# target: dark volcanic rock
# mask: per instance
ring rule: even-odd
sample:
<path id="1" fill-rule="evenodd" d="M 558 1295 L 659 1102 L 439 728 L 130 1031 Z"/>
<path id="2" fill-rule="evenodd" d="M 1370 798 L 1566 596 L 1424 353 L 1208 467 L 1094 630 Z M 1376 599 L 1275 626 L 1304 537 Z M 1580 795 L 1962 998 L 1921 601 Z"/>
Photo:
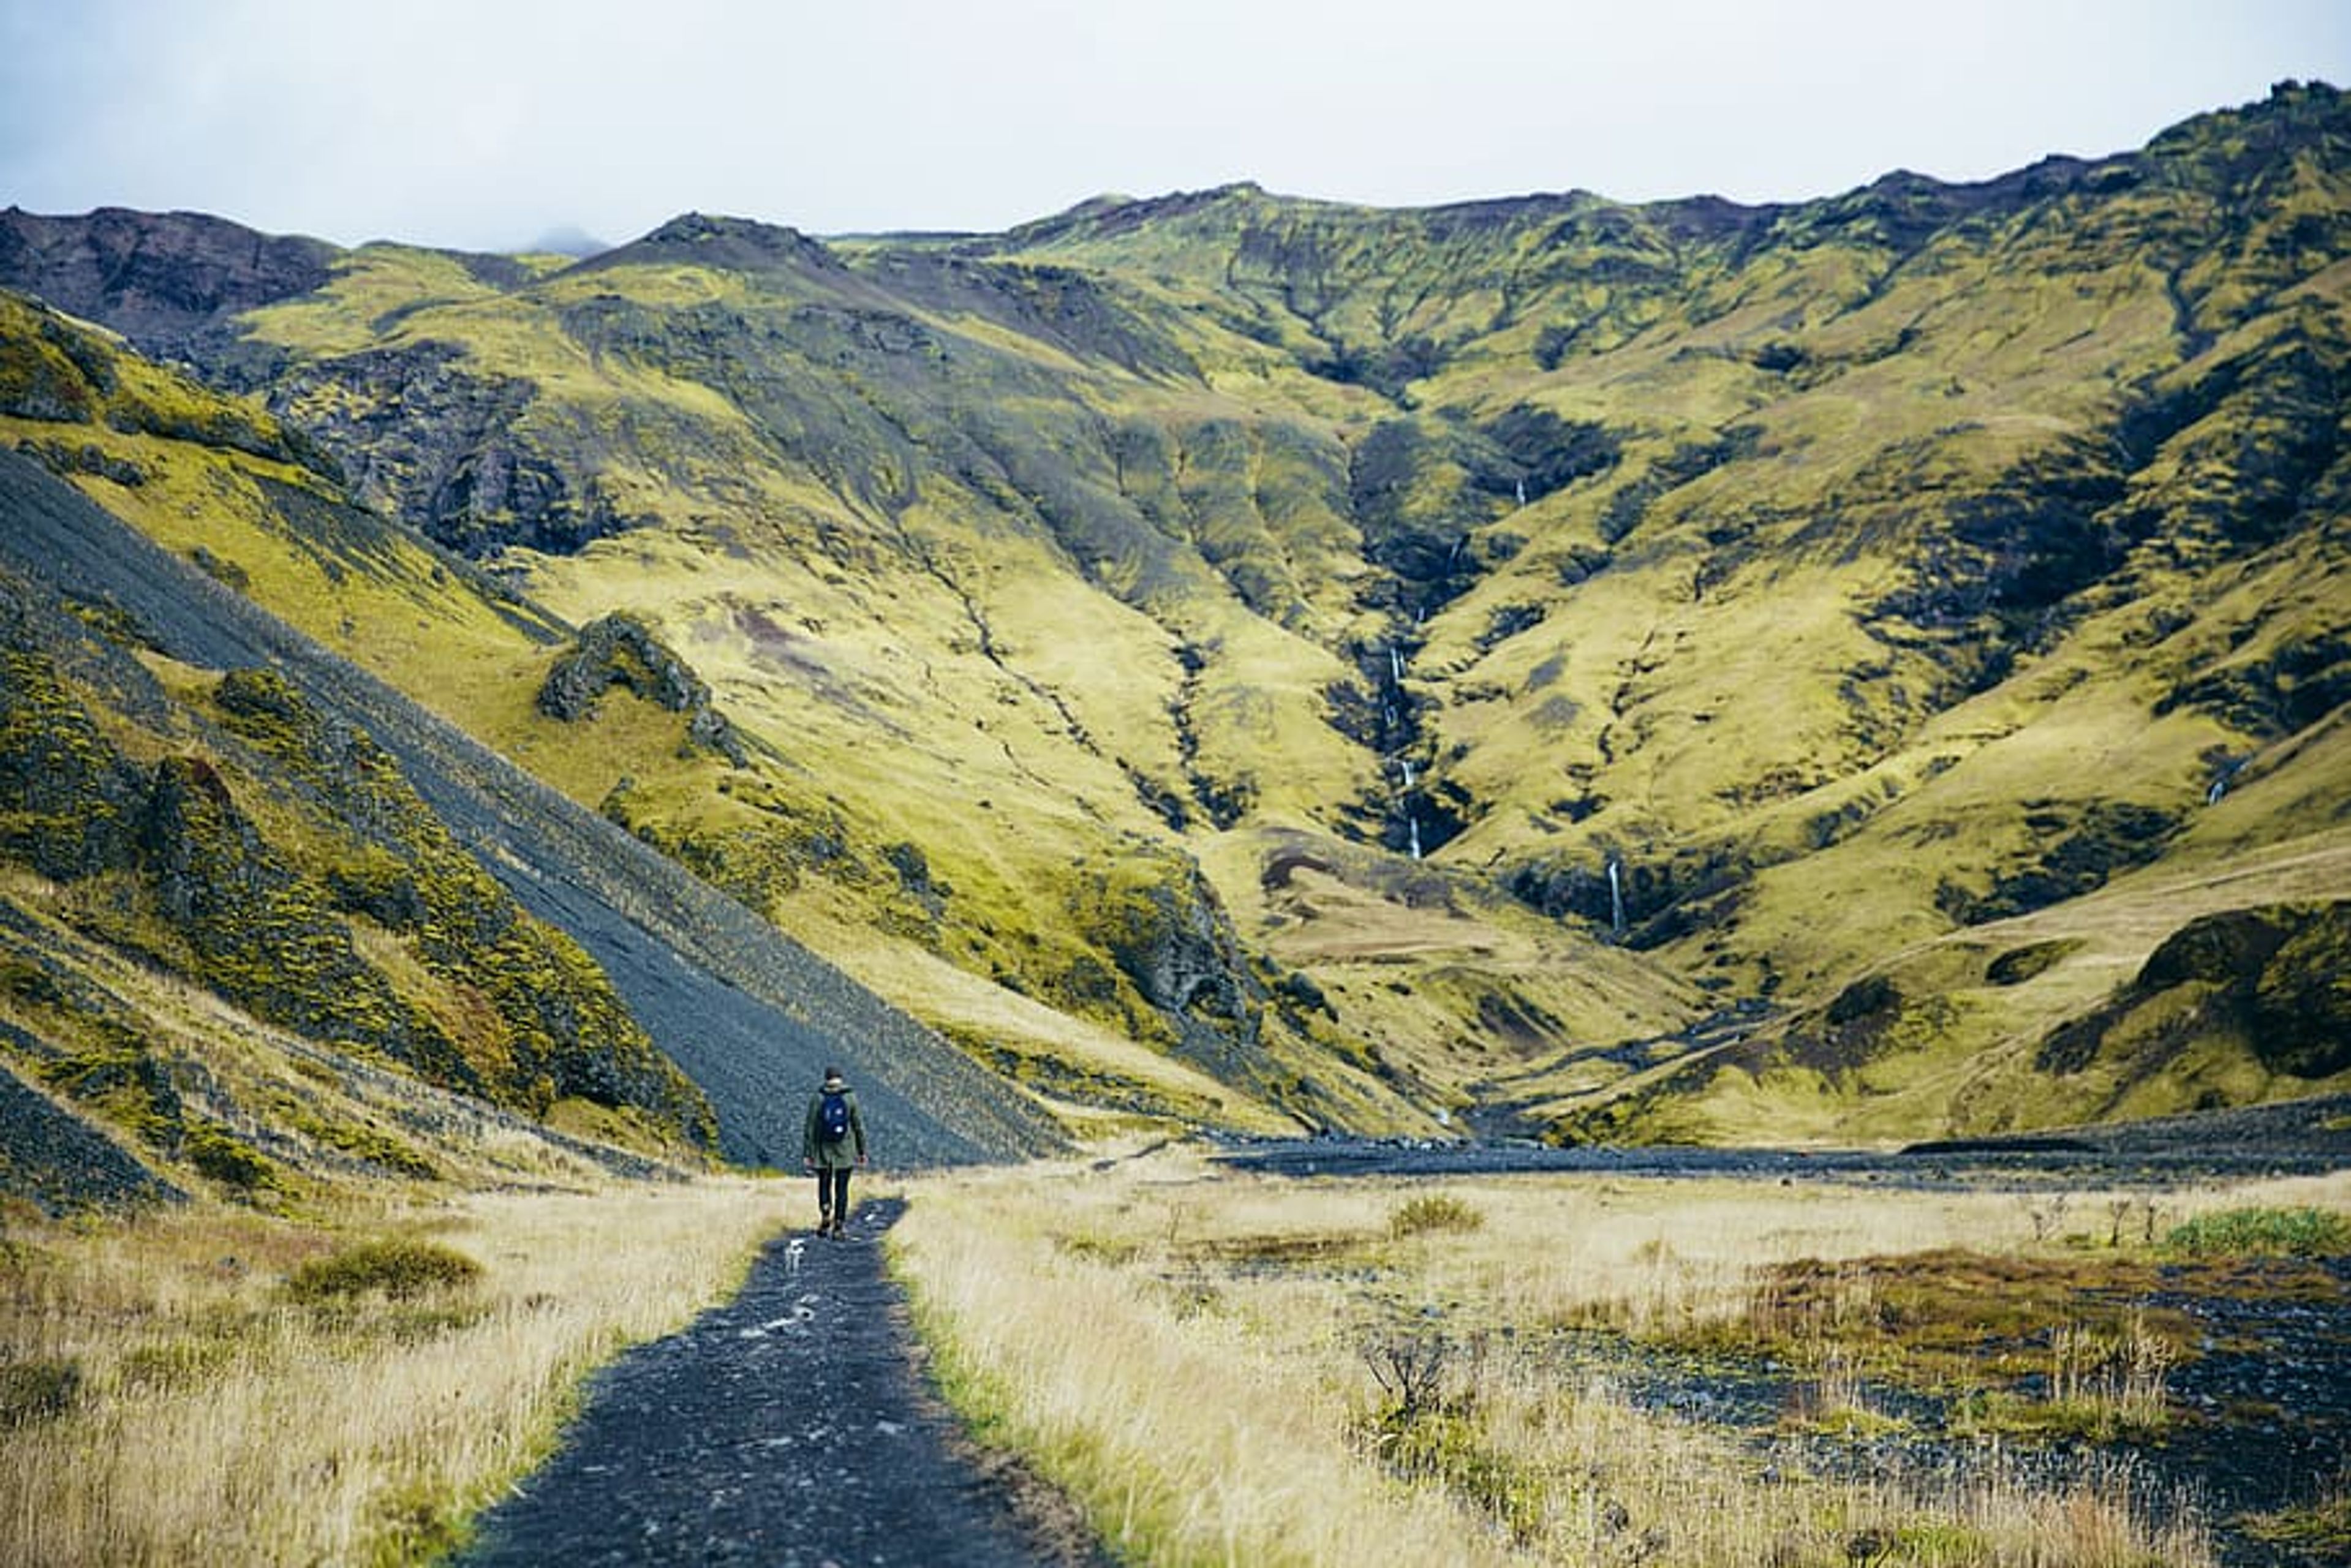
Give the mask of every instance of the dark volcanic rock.
<path id="1" fill-rule="evenodd" d="M 156 1176 L 89 1124 L 23 1082 L 4 1064 L 0 1064 L 0 1194 L 26 1199 L 52 1214 L 134 1201 L 183 1198 L 185 1195 Z"/>
<path id="2" fill-rule="evenodd" d="M 540 712 L 571 724 L 591 717 L 600 698 L 615 685 L 666 710 L 687 715 L 689 740 L 725 755 L 739 766 L 747 759 L 742 746 L 726 718 L 712 706 L 710 689 L 686 662 L 661 641 L 646 622 L 625 612 L 614 612 L 583 627 L 572 650 L 556 661 L 536 699 Z"/>
<path id="3" fill-rule="evenodd" d="M 289 371 L 269 389 L 271 410 L 287 421 L 301 421 L 316 444 L 337 461 L 358 497 L 392 512 L 421 532 L 464 556 L 479 557 L 512 544 L 552 554 L 569 554 L 625 525 L 577 467 L 537 448 L 518 429 L 538 393 L 528 380 L 473 370 L 457 345 L 425 341 L 308 363 Z"/>
<path id="4" fill-rule="evenodd" d="M 65 310 L 114 329 L 156 357 L 186 358 L 198 342 L 225 340 L 231 335 L 219 324 L 229 315 L 315 290 L 326 281 L 338 248 L 316 238 L 267 235 L 222 219 L 189 213 L 149 214 L 108 207 L 77 217 L 37 215 L 12 206 L 0 214 L 0 284 L 37 296 Z"/>

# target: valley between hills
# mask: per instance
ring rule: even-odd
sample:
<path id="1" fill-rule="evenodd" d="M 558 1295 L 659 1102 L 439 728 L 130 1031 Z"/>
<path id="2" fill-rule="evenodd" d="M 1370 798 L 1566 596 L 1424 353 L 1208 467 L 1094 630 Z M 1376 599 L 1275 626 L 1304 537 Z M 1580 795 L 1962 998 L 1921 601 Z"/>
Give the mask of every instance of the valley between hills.
<path id="1" fill-rule="evenodd" d="M 0 585 L 9 677 L 0 706 L 0 1019 L 8 1071 L 190 1182 L 267 1186 L 302 1170 L 435 1162 L 315 1052 L 649 1157 L 788 1163 L 797 1089 L 836 1057 L 878 1087 L 913 1158 L 954 1164 L 1152 1129 L 1520 1136 L 1553 1144 L 1855 1145 L 2011 1133 L 2290 1100 L 2351 1089 L 2351 107 L 2328 85 L 2294 83 L 2121 152 L 1954 187 L 1904 173 L 1803 204 L 1615 204 L 1582 193 L 1391 212 L 1230 188 L 1094 203 L 1002 234 L 813 237 L 747 218 L 690 214 L 588 258 L 330 246 L 191 214 L 0 214 Z M 179 986 L 241 1020 L 226 1054 Z"/>

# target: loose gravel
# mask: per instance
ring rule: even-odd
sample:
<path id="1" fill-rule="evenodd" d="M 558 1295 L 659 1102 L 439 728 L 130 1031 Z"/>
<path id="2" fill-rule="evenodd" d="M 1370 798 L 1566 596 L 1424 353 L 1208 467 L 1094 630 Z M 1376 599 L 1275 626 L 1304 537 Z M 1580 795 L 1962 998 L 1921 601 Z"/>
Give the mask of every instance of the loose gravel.
<path id="1" fill-rule="evenodd" d="M 682 1333 L 630 1354 L 594 1379 L 585 1408 L 553 1460 L 481 1519 L 476 1544 L 457 1561 L 465 1568 L 613 1564 L 759 1564 L 766 1568 L 1029 1568 L 1104 1563 L 1065 1506 L 1002 1461 L 974 1452 L 921 1375 L 902 1297 L 883 1269 L 880 1239 L 904 1209 L 894 1198 L 862 1205 L 841 1241 L 803 1233 L 778 1239 L 761 1255 L 743 1292 Z"/>

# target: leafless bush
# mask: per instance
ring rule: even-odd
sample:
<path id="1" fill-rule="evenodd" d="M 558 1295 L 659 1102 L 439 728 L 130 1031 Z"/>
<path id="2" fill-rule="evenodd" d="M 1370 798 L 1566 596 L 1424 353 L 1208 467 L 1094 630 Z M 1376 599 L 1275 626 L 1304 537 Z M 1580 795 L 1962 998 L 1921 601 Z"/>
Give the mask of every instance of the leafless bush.
<path id="1" fill-rule="evenodd" d="M 1406 1423 L 1442 1406 L 1444 1387 L 1455 1348 L 1451 1342 L 1437 1334 L 1388 1338 L 1364 1346 L 1363 1355 L 1375 1381 L 1390 1400 L 1394 1417 Z"/>

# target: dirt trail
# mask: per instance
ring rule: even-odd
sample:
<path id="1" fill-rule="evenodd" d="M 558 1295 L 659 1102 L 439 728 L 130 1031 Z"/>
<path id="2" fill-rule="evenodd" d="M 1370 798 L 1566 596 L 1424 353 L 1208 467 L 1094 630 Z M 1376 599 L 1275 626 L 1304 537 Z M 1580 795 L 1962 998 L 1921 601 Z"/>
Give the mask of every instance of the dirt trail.
<path id="1" fill-rule="evenodd" d="M 883 1273 L 879 1239 L 904 1210 L 901 1200 L 862 1205 L 841 1242 L 794 1233 L 764 1251 L 742 1293 L 678 1334 L 632 1352 L 592 1381 L 586 1408 L 555 1458 L 480 1521 L 481 1534 L 460 1568 L 547 1564 L 757 1563 L 768 1568 L 1092 1566 L 1103 1562 L 1065 1506 L 973 1453 L 920 1376 L 902 1297 Z"/>

